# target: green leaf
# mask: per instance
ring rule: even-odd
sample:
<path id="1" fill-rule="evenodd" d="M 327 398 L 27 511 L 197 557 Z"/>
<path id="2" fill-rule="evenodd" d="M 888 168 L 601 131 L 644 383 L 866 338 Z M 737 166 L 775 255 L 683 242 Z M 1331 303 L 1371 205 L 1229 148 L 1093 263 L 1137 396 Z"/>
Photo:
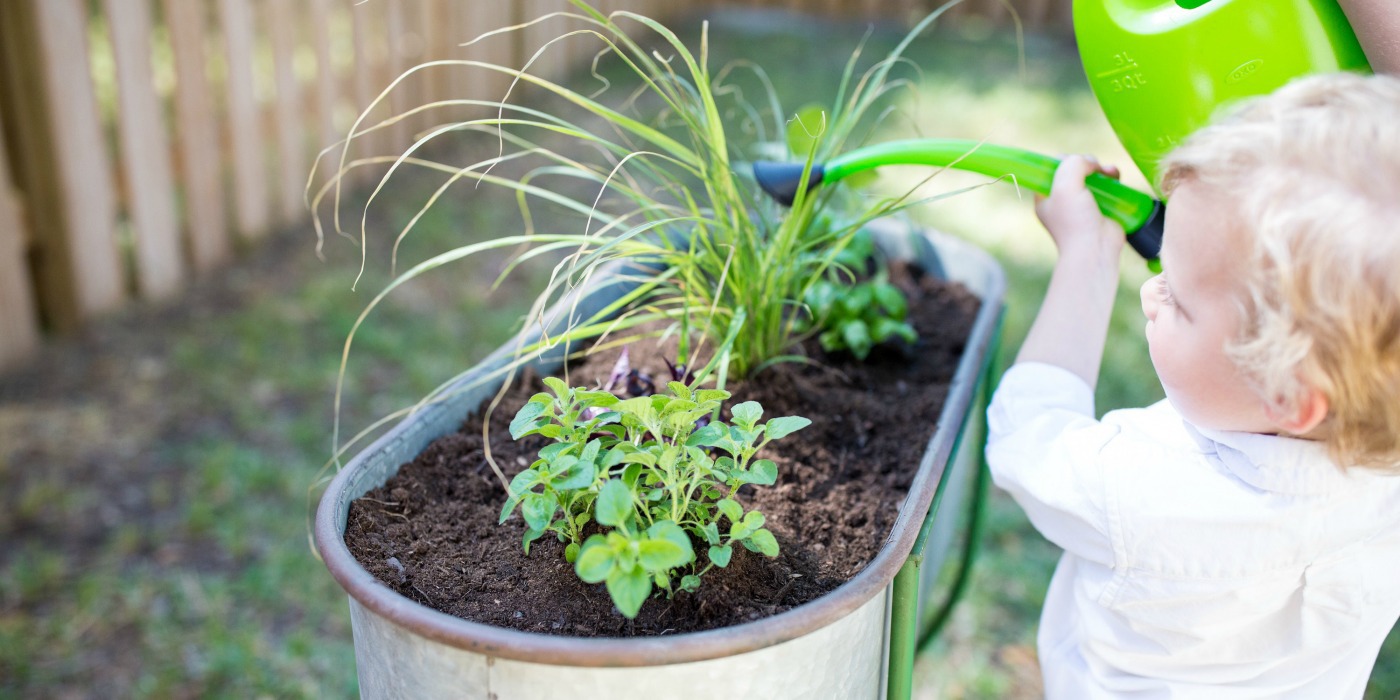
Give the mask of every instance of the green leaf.
<path id="1" fill-rule="evenodd" d="M 647 451 L 638 451 L 624 455 L 622 462 L 628 464 L 639 464 L 649 467 L 657 465 L 657 456 Z"/>
<path id="2" fill-rule="evenodd" d="M 856 319 L 843 324 L 840 329 L 842 339 L 847 349 L 859 359 L 866 359 L 872 347 L 872 342 L 868 326 L 862 320 Z"/>
<path id="3" fill-rule="evenodd" d="M 828 124 L 826 110 L 821 104 L 808 104 L 799 109 L 792 120 L 787 123 L 786 140 L 788 147 L 795 158 L 805 160 L 819 141 Z"/>
<path id="4" fill-rule="evenodd" d="M 827 318 L 832 312 L 834 303 L 838 295 L 837 287 L 828 280 L 820 280 L 809 289 L 806 295 L 805 300 L 814 319 L 820 321 Z"/>
<path id="5" fill-rule="evenodd" d="M 608 391 L 589 390 L 585 391 L 577 391 L 574 398 L 579 401 L 582 408 L 604 408 L 612 406 L 619 402 L 618 398 Z"/>
<path id="6" fill-rule="evenodd" d="M 547 473 L 551 486 L 553 480 L 566 473 L 578 463 L 579 458 L 573 455 L 563 455 L 556 458 L 549 466 Z"/>
<path id="7" fill-rule="evenodd" d="M 537 420 L 547 407 L 547 405 L 532 402 L 524 405 L 512 420 L 509 429 L 513 439 L 518 440 L 537 427 Z"/>
<path id="8" fill-rule="evenodd" d="M 762 527 L 765 522 L 765 518 L 761 512 L 757 511 L 749 511 L 741 522 L 733 524 L 730 529 L 730 538 L 733 540 L 742 540 L 746 539 L 756 531 Z"/>
<path id="9" fill-rule="evenodd" d="M 522 502 L 522 514 L 529 529 L 543 531 L 548 527 L 558 506 L 557 499 L 553 493 L 539 494 L 532 493 L 525 496 Z"/>
<path id="10" fill-rule="evenodd" d="M 822 349 L 828 352 L 834 352 L 845 348 L 842 336 L 838 329 L 833 329 L 822 333 L 819 337 L 819 341 Z"/>
<path id="11" fill-rule="evenodd" d="M 641 606 L 652 591 L 652 579 L 639 565 L 629 570 L 613 567 L 606 579 L 606 587 L 617 609 L 628 619 L 635 618 Z"/>
<path id="12" fill-rule="evenodd" d="M 895 321 L 902 321 L 906 318 L 908 310 L 908 303 L 904 294 L 896 287 L 887 283 L 874 284 L 873 293 L 874 297 L 879 306 Z"/>
<path id="13" fill-rule="evenodd" d="M 626 466 L 623 471 L 622 478 L 623 483 L 630 489 L 635 487 L 643 469 L 643 465 L 639 463 L 631 463 Z"/>
<path id="14" fill-rule="evenodd" d="M 517 474 L 513 477 L 508 490 L 510 494 L 518 496 L 521 495 L 539 482 L 541 476 L 539 472 L 533 469 L 527 469 Z"/>
<path id="15" fill-rule="evenodd" d="M 600 452 L 602 445 L 601 440 L 595 438 L 589 441 L 585 446 L 580 456 L 580 460 L 591 461 L 596 461 L 597 457 Z"/>
<path id="16" fill-rule="evenodd" d="M 750 401 L 746 401 L 732 407 L 731 412 L 734 422 L 739 424 L 746 428 L 751 428 L 762 417 L 762 407 L 758 402 Z"/>
<path id="17" fill-rule="evenodd" d="M 619 527 L 625 524 L 634 511 L 632 492 L 621 480 L 611 479 L 604 484 L 599 493 L 595 506 L 595 518 L 599 524 L 612 527 Z"/>
<path id="18" fill-rule="evenodd" d="M 612 549 L 605 541 L 601 535 L 593 535 L 586 540 L 575 561 L 575 570 L 580 579 L 588 583 L 598 583 L 605 580 L 614 565 L 614 554 Z"/>
<path id="19" fill-rule="evenodd" d="M 712 545 L 718 545 L 720 541 L 720 537 L 716 523 L 710 522 L 703 526 L 701 529 L 707 542 Z"/>
<path id="20" fill-rule="evenodd" d="M 565 547 L 565 558 L 568 563 L 575 563 L 579 555 L 580 548 L 577 543 L 571 542 Z"/>
<path id="21" fill-rule="evenodd" d="M 522 499 L 522 496 L 517 495 L 509 497 L 503 505 L 498 522 L 498 524 L 504 523 L 509 517 Z"/>
<path id="22" fill-rule="evenodd" d="M 623 458 L 627 455 L 632 446 L 630 443 L 621 443 L 604 453 L 600 468 L 607 469 L 622 463 Z"/>
<path id="23" fill-rule="evenodd" d="M 693 553 L 682 549 L 673 542 L 667 540 L 649 539 L 638 543 L 638 557 L 643 567 L 649 571 L 664 571 L 685 564 L 693 558 Z"/>
<path id="24" fill-rule="evenodd" d="M 661 520 L 654 523 L 647 531 L 647 535 L 651 540 L 669 542 L 682 550 L 687 558 L 681 563 L 688 563 L 694 559 L 694 554 L 690 539 L 685 530 L 675 523 L 669 520 Z"/>
<path id="25" fill-rule="evenodd" d="M 672 381 L 667 383 L 668 389 L 675 395 L 680 398 L 690 400 L 692 399 L 692 392 L 684 383 L 677 381 Z"/>
<path id="26" fill-rule="evenodd" d="M 713 389 L 703 389 L 696 391 L 693 398 L 698 403 L 703 404 L 715 401 L 723 401 L 731 398 L 731 393 L 725 390 Z"/>
<path id="27" fill-rule="evenodd" d="M 707 447 L 716 445 L 725 437 L 727 432 L 723 426 L 719 424 L 711 423 L 692 433 L 685 442 L 685 446 L 696 447 Z"/>
<path id="28" fill-rule="evenodd" d="M 873 339 L 878 343 L 882 343 L 894 337 L 898 337 L 911 344 L 917 341 L 917 332 L 907 323 L 900 322 L 887 318 L 879 318 L 872 322 L 871 326 Z"/>
<path id="29" fill-rule="evenodd" d="M 549 423 L 538 428 L 535 432 L 545 437 L 556 440 L 563 437 L 567 434 L 563 427 L 557 424 Z"/>
<path id="30" fill-rule="evenodd" d="M 725 498 L 718 501 L 716 505 L 721 513 L 725 515 L 732 522 L 738 522 L 742 519 L 743 511 L 741 505 L 735 500 L 729 498 Z"/>
<path id="31" fill-rule="evenodd" d="M 708 556 L 711 562 L 721 568 L 727 567 L 732 555 L 732 548 L 729 544 L 722 546 L 711 546 L 708 550 Z"/>
<path id="32" fill-rule="evenodd" d="M 546 532 L 543 530 L 528 529 L 524 534 L 522 540 L 522 548 L 526 556 L 528 556 L 531 543 L 543 536 Z"/>
<path id="33" fill-rule="evenodd" d="M 760 552 L 769 557 L 776 557 L 779 553 L 779 546 L 773 534 L 768 529 L 758 529 L 747 539 L 757 547 Z"/>
<path id="34" fill-rule="evenodd" d="M 545 377 L 542 381 L 546 386 L 552 390 L 555 395 L 561 399 L 565 399 L 569 393 L 569 385 L 562 380 L 556 377 Z"/>
<path id="35" fill-rule="evenodd" d="M 612 408 L 620 413 L 633 416 L 644 424 L 653 424 L 658 420 L 659 414 L 650 397 L 638 397 L 618 402 Z"/>
<path id="36" fill-rule="evenodd" d="M 541 448 L 538 454 L 541 459 L 547 461 L 551 462 L 555 460 L 561 455 L 575 448 L 575 444 L 571 442 L 566 442 L 562 443 L 553 443 Z"/>
<path id="37" fill-rule="evenodd" d="M 771 486 L 776 482 L 777 474 L 777 466 L 773 461 L 765 459 L 760 459 L 753 463 L 749 472 L 750 483 L 763 486 Z"/>
<path id="38" fill-rule="evenodd" d="M 870 284 L 862 283 L 849 288 L 839 299 L 839 303 L 843 310 L 845 315 L 852 318 L 858 318 L 874 301 L 874 293 Z"/>
<path id="39" fill-rule="evenodd" d="M 693 575 L 687 575 L 682 578 L 679 586 L 681 590 L 688 592 L 693 592 L 698 590 L 701 581 L 699 576 Z"/>
<path id="40" fill-rule="evenodd" d="M 553 486 L 557 490 L 562 491 L 584 489 L 593 483 L 597 474 L 597 469 L 594 461 L 576 460 Z"/>
<path id="41" fill-rule="evenodd" d="M 795 416 L 789 416 L 771 419 L 767 423 L 766 435 L 769 439 L 777 440 L 804 428 L 810 425 L 811 421 L 803 417 Z"/>

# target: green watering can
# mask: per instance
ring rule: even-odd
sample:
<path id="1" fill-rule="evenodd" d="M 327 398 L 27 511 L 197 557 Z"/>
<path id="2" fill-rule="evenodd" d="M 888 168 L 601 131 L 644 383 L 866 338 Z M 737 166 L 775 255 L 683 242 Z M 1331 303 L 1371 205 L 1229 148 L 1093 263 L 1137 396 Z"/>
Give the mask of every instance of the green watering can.
<path id="1" fill-rule="evenodd" d="M 1074 0 L 1073 11 L 1076 37 L 1089 82 L 1114 131 L 1149 182 L 1156 182 L 1158 161 L 1175 145 L 1206 122 L 1217 107 L 1232 100 L 1268 93 L 1302 74 L 1370 69 L 1354 34 L 1336 0 Z M 803 172 L 807 172 L 806 187 L 835 182 L 848 175 L 879 166 L 921 164 L 1013 178 L 1018 185 L 1047 195 L 1059 160 L 1021 149 L 955 139 L 916 139 L 856 149 L 806 169 L 803 163 L 754 163 L 754 175 L 762 190 L 788 206 L 803 186 Z M 1160 249 L 1165 205 L 1153 194 L 1142 192 L 1096 173 L 1085 180 L 1104 214 L 1123 226 L 1131 246 L 1154 266 Z"/>

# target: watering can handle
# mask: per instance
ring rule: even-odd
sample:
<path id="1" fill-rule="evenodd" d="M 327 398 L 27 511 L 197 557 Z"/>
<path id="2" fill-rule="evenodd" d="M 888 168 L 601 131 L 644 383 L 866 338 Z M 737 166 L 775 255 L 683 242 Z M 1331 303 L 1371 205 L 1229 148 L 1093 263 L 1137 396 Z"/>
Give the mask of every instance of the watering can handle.
<path id="1" fill-rule="evenodd" d="M 1058 159 L 1027 150 L 970 140 L 952 139 L 915 139 L 889 142 L 858 149 L 831 159 L 822 166 L 820 180 L 828 184 L 856 172 L 887 165 L 924 165 L 955 168 L 998 178 L 1005 177 L 1021 186 L 1043 195 L 1049 194 L 1054 174 L 1060 163 Z M 1104 215 L 1120 224 L 1128 235 L 1128 243 L 1150 263 L 1155 263 L 1161 243 L 1165 205 L 1153 196 L 1130 187 L 1099 173 L 1092 173 L 1086 180 L 1086 187 L 1091 191 Z"/>

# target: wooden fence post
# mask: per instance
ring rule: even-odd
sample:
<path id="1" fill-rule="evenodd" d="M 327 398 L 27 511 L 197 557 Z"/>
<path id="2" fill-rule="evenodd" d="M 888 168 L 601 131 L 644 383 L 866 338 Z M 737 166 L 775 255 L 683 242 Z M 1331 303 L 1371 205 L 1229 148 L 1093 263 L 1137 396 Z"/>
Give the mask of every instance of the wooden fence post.
<path id="1" fill-rule="evenodd" d="M 261 114 L 254 86 L 254 15 L 250 0 L 219 0 L 219 14 L 224 40 L 227 67 L 226 80 L 226 109 L 232 166 L 235 220 L 240 236 L 246 239 L 256 239 L 267 233 L 270 227 L 270 204 L 264 134 L 261 123 Z"/>
<path id="2" fill-rule="evenodd" d="M 23 187 L 38 263 L 36 270 L 41 312 L 57 331 L 73 330 L 88 316 L 117 307 L 126 297 L 124 273 L 115 232 L 116 206 L 111 172 L 93 90 L 88 53 L 86 3 L 81 0 L 12 0 L 0 4 L 0 40 L 7 57 L 6 98 L 16 133 L 25 135 L 16 141 L 16 184 Z"/>
<path id="3" fill-rule="evenodd" d="M 2 125 L 0 125 L 0 370 L 26 358 L 38 348 L 40 336 L 27 258 L 27 240 L 25 222 L 18 195 L 12 187 Z"/>
<path id="4" fill-rule="evenodd" d="M 355 56 L 354 71 L 354 99 L 357 118 L 364 112 L 386 83 L 382 82 L 384 64 L 387 59 L 381 49 L 383 44 L 373 40 L 381 34 L 375 30 L 375 20 L 383 18 L 382 4 L 365 3 L 351 6 L 353 40 Z M 384 129 L 355 137 L 353 142 L 346 144 L 349 151 L 347 162 L 356 158 L 380 155 L 387 150 L 384 145 L 389 140 Z M 362 130 L 372 128 L 386 111 L 381 105 L 366 116 L 357 129 Z M 363 166 L 356 170 L 351 182 L 370 183 L 377 168 Z M 339 158 L 332 164 L 338 168 Z"/>
<path id="5" fill-rule="evenodd" d="M 207 23 L 203 3 L 186 0 L 164 0 L 163 6 L 176 66 L 176 114 L 181 176 L 186 202 L 186 221 L 192 259 L 196 270 L 207 270 L 223 262 L 230 252 L 227 228 L 217 123 L 207 72 L 205 45 Z"/>
<path id="6" fill-rule="evenodd" d="M 137 285 L 142 297 L 149 299 L 167 298 L 176 293 L 184 282 L 184 263 L 181 249 L 167 126 L 154 85 L 151 45 L 152 19 L 148 0 L 103 0 L 113 48 L 120 103 L 121 162 L 127 183 L 126 189 L 134 241 Z"/>
<path id="7" fill-rule="evenodd" d="M 306 152 L 306 114 L 294 64 L 297 37 L 301 34 L 304 16 L 300 10 L 302 4 L 285 0 L 268 0 L 265 4 L 268 12 L 265 18 L 270 25 L 269 31 L 272 41 L 276 90 L 276 109 L 278 153 L 278 193 L 280 216 L 284 224 L 299 222 L 306 216 L 303 194 L 308 171 Z"/>

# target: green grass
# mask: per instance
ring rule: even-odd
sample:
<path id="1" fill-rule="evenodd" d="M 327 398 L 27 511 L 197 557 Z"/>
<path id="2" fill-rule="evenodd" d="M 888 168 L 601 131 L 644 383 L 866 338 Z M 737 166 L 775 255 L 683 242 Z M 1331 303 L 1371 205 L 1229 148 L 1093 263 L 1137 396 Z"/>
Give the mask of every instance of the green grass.
<path id="1" fill-rule="evenodd" d="M 337 238 L 327 241 L 327 262 L 316 261 L 310 230 L 292 232 L 273 241 L 176 308 L 140 310 L 101 322 L 87 339 L 60 342 L 35 366 L 0 381 L 0 696 L 347 697 L 355 695 L 354 660 L 345 598 L 307 545 L 308 491 L 330 449 L 331 399 L 342 341 L 361 308 L 387 279 L 387 241 L 439 182 L 436 176 L 408 177 L 379 199 L 369 275 L 352 293 L 359 252 Z M 1015 43 L 1005 35 L 969 37 L 940 30 L 913 46 L 911 58 L 925 71 L 905 110 L 887 120 L 885 134 L 984 138 L 1052 153 L 1087 151 L 1125 166 L 1129 163 L 1099 114 L 1068 42 L 1032 37 L 1026 45 L 1028 71 L 1021 76 Z M 346 383 L 346 425 L 356 427 L 411 402 L 486 353 L 512 330 L 518 312 L 539 288 L 487 293 L 498 257 L 432 272 L 393 295 L 358 336 Z M 1007 497 L 993 495 L 973 585 L 943 634 L 917 662 L 916 697 L 1037 697 L 1034 628 L 1057 552 L 1039 537 Z M 1000 183 L 917 211 L 918 219 L 979 243 L 1002 261 L 1010 281 L 1004 355 L 1013 354 L 1040 302 L 1054 250 L 1033 216 L 1030 197 Z M 750 58 L 769 70 L 788 110 L 835 92 L 842 65 L 864 27 L 776 25 L 772 33 L 750 18 L 712 27 L 715 55 Z M 1146 358 L 1136 287 L 1147 276 L 1141 262 L 1125 256 L 1124 278 L 1098 392 L 1099 410 L 1150 403 L 1162 396 Z M 462 184 L 427 214 L 402 251 L 401 268 L 447 247 L 519 230 L 513 198 Z M 1383 650 L 1370 693 L 1376 698 L 1400 694 L 1400 644 Z M 894 170 L 883 174 L 890 188 L 922 178 L 923 172 Z M 872 39 L 866 55 L 881 55 L 899 36 L 880 32 Z M 950 188 L 969 181 L 941 175 L 929 187 Z"/>

